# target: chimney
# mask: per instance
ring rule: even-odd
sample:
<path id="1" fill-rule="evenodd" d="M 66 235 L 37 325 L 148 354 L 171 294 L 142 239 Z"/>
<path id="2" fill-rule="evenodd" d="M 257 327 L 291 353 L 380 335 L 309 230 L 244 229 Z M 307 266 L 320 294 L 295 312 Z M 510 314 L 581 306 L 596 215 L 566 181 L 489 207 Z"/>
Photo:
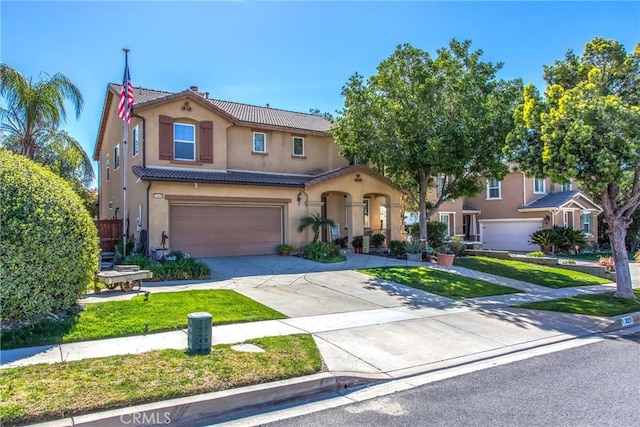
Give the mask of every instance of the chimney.
<path id="1" fill-rule="evenodd" d="M 192 86 L 191 85 L 190 90 L 197 93 L 198 91 L 198 86 Z"/>
<path id="2" fill-rule="evenodd" d="M 266 105 L 266 108 L 270 108 L 270 104 L 268 102 Z"/>

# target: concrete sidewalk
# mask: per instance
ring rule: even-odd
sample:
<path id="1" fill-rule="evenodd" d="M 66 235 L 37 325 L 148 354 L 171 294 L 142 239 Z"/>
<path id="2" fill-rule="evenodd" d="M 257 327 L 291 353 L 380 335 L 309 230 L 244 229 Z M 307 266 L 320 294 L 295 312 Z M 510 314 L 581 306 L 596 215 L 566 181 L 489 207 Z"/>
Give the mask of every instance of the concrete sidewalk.
<path id="1" fill-rule="evenodd" d="M 194 412 L 196 407 L 215 408 L 216 414 L 235 413 L 238 409 L 283 399 L 287 399 L 366 382 L 398 379 L 491 358 L 613 329 L 620 326 L 620 317 L 609 319 L 599 317 L 517 309 L 508 306 L 515 304 L 613 290 L 613 285 L 552 289 L 456 267 L 445 268 L 434 264 L 416 263 L 374 256 L 350 254 L 348 262 L 337 264 L 319 264 L 293 257 L 244 257 L 207 260 L 215 271 L 212 280 L 204 282 L 145 283 L 143 290 L 151 293 L 195 289 L 232 289 L 287 315 L 288 319 L 217 326 L 212 328 L 213 344 L 232 344 L 259 337 L 304 333 L 312 334 L 329 373 L 230 391 L 186 398 L 67 419 L 53 424 L 60 425 L 88 425 L 113 425 L 116 413 L 187 407 Z M 169 348 L 184 349 L 188 346 L 186 330 L 139 336 L 0 351 L 1 368 L 139 353 Z M 457 301 L 362 274 L 352 269 L 393 265 L 425 266 L 516 288 L 522 293 Z M 91 302 L 132 298 L 136 294 L 114 291 L 88 295 L 82 302 Z M 634 314 L 634 324 L 640 323 L 640 314 Z M 210 417 L 213 409 L 203 409 Z"/>

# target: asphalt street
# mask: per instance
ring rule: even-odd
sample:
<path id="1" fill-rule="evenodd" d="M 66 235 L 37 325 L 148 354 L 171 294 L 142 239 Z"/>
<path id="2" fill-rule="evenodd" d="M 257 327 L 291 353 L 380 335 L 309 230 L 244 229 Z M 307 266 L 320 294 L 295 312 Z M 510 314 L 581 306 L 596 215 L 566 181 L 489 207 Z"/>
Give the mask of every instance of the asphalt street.
<path id="1" fill-rule="evenodd" d="M 628 427 L 640 425 L 640 412 L 637 407 L 640 400 L 640 331 L 630 335 L 608 338 L 600 342 L 528 359 L 475 372 L 369 400 L 269 424 L 274 427 L 295 426 L 528 426 L 606 426 Z"/>

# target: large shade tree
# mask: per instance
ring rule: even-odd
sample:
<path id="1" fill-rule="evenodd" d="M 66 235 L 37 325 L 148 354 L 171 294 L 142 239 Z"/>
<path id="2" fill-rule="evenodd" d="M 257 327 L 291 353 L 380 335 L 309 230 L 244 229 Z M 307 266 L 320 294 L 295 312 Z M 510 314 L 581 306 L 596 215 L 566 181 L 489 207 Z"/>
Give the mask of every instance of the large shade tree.
<path id="1" fill-rule="evenodd" d="M 540 176 L 549 176 L 557 182 L 565 182 L 574 177 L 580 188 L 602 204 L 615 264 L 618 297 L 634 298 L 624 237 L 640 202 L 640 43 L 629 54 L 618 41 L 596 38 L 586 44 L 581 57 L 569 50 L 563 59 L 543 68 L 546 87 L 543 98 L 532 84 L 525 88 L 521 103 L 514 114 L 515 128 L 509 139 L 509 156 L 526 172 Z"/>
<path id="2" fill-rule="evenodd" d="M 345 105 L 331 133 L 345 155 L 369 162 L 376 171 L 381 172 L 409 194 L 411 204 L 419 208 L 420 238 L 426 242 L 426 220 L 444 201 L 461 197 L 475 195 L 484 189 L 484 177 L 502 178 L 509 169 L 503 162 L 502 153 L 506 136 L 511 129 L 513 109 L 521 92 L 521 82 L 500 80 L 495 77 L 503 65 L 481 61 L 482 50 L 470 51 L 471 41 L 461 42 L 453 39 L 447 48 L 438 49 L 434 59 L 429 53 L 406 44 L 399 46 L 391 56 L 379 64 L 375 75 L 366 80 L 359 74 L 353 75 L 342 89 Z M 427 192 L 438 184 L 437 200 L 427 203 Z"/>

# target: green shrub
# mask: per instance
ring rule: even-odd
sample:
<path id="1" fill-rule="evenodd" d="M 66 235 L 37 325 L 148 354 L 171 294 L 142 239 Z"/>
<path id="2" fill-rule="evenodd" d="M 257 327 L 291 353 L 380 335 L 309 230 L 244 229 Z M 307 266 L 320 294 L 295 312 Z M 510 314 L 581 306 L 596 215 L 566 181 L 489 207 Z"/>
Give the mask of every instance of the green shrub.
<path id="1" fill-rule="evenodd" d="M 99 249 L 97 231 L 81 200 L 65 181 L 45 168 L 19 155 L 0 149 L 0 188 L 2 195 L 0 206 L 0 276 L 2 283 L 0 290 L 3 318 L 27 319 L 36 314 L 68 309 L 81 297 L 97 268 Z"/>
<path id="2" fill-rule="evenodd" d="M 462 237 L 458 236 L 455 236 L 450 240 L 449 245 L 453 253 L 457 256 L 461 256 L 465 255 L 466 251 L 466 246 Z"/>
<path id="3" fill-rule="evenodd" d="M 586 244 L 585 236 L 582 230 L 578 230 L 571 227 L 559 227 L 557 226 L 553 228 L 554 232 L 558 235 L 560 240 L 557 245 L 561 251 L 566 252 L 572 249 L 578 249 Z"/>
<path id="4" fill-rule="evenodd" d="M 322 242 L 314 242 L 316 243 L 311 243 L 305 246 L 303 250 L 303 256 L 308 259 L 315 260 L 319 260 L 329 258 L 333 258 L 339 254 L 339 247 L 332 243 Z"/>
<path id="5" fill-rule="evenodd" d="M 392 256 L 400 258 L 403 258 L 406 252 L 405 251 L 405 247 L 404 249 L 405 242 L 398 240 L 391 240 L 389 243 L 389 251 Z"/>
<path id="6" fill-rule="evenodd" d="M 379 233 L 371 235 L 371 244 L 374 248 L 378 248 L 383 245 L 383 244 L 386 239 L 386 238 L 385 234 Z"/>
<path id="7" fill-rule="evenodd" d="M 527 254 L 527 256 L 532 257 L 543 257 L 545 256 L 544 252 L 540 251 L 535 251 Z"/>
<path id="8" fill-rule="evenodd" d="M 159 263 L 144 255 L 138 254 L 129 256 L 126 261 L 127 264 L 137 265 L 144 269 L 152 271 L 153 275 L 153 281 L 174 280 L 205 279 L 211 277 L 211 270 L 208 265 L 179 251 L 169 253 L 164 259 L 162 259 Z"/>
<path id="9" fill-rule="evenodd" d="M 437 221 L 427 221 L 427 242 L 429 246 L 437 248 L 443 245 L 448 228 L 447 224 Z M 420 238 L 419 223 L 415 223 L 410 226 L 409 234 L 414 241 L 418 241 Z"/>
<path id="10" fill-rule="evenodd" d="M 573 260 L 569 259 L 570 260 L 565 260 L 561 262 L 564 265 L 574 265 L 577 263 Z"/>
<path id="11" fill-rule="evenodd" d="M 352 246 L 355 248 L 362 248 L 363 246 L 363 236 L 354 236 L 352 240 Z"/>
<path id="12" fill-rule="evenodd" d="M 552 229 L 543 229 L 535 232 L 531 234 L 529 243 L 539 245 L 542 252 L 546 253 L 550 252 L 551 248 L 556 245 L 560 243 L 563 239 Z"/>

